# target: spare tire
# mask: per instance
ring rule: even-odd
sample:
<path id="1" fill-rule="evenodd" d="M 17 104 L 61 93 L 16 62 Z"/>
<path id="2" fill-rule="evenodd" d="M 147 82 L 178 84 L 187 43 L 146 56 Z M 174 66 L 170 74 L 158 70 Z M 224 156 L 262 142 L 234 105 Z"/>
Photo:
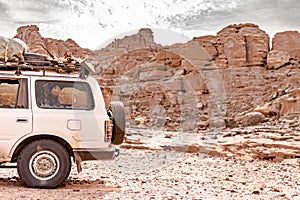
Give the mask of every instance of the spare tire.
<path id="1" fill-rule="evenodd" d="M 109 114 L 112 119 L 113 123 L 113 130 L 111 143 L 115 145 L 119 145 L 122 144 L 125 136 L 125 110 L 124 105 L 122 102 L 118 101 L 113 101 L 110 103 Z"/>

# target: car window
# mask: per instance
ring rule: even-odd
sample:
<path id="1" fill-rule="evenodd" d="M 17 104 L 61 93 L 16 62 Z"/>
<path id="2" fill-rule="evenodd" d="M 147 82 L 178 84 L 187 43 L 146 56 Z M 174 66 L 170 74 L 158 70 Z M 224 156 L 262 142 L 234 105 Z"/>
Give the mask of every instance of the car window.
<path id="1" fill-rule="evenodd" d="M 53 81 L 38 80 L 36 83 L 36 98 L 37 106 L 44 109 L 65 109 L 86 110 L 90 110 L 94 109 L 94 101 L 90 87 L 87 83 L 83 82 L 67 81 Z"/>
<path id="2" fill-rule="evenodd" d="M 4 78 L 0 78 L 0 108 L 28 108 L 28 88 L 27 79 L 23 78 L 17 79 L 13 78 L 9 79 Z"/>

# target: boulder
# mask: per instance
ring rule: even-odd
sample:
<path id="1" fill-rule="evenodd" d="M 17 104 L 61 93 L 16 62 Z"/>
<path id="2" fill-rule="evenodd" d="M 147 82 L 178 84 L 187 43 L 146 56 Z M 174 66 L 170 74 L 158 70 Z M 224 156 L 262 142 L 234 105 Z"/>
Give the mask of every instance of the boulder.
<path id="1" fill-rule="evenodd" d="M 280 108 L 279 104 L 270 102 L 267 103 L 262 106 L 259 106 L 254 109 L 255 112 L 259 112 L 263 114 L 265 116 L 269 118 L 278 117 L 279 117 L 280 109 Z"/>
<path id="2" fill-rule="evenodd" d="M 244 126 L 250 126 L 255 125 L 264 121 L 265 119 L 265 115 L 264 115 L 260 112 L 254 112 L 256 111 L 248 113 L 243 116 L 242 122 Z"/>

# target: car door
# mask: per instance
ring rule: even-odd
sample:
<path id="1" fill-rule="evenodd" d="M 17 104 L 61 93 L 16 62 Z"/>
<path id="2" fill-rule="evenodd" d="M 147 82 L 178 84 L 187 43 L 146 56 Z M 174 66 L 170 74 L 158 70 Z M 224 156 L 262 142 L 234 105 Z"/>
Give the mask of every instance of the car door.
<path id="1" fill-rule="evenodd" d="M 33 132 L 36 133 L 54 134 L 65 139 L 71 143 L 73 141 L 72 147 L 75 148 L 99 147 L 104 141 L 104 134 L 100 134 L 104 125 L 100 128 L 95 107 L 95 101 L 94 101 L 91 89 L 88 83 L 78 80 L 61 80 L 53 78 L 49 79 L 37 79 L 35 82 L 35 94 L 36 98 L 33 102 L 34 116 L 33 114 L 34 124 Z"/>
<path id="2" fill-rule="evenodd" d="M 8 155 L 15 142 L 23 136 L 32 132 L 32 113 L 28 96 L 29 92 L 29 86 L 28 82 L 30 79 L 26 77 L 0 77 L 0 119 L 1 123 L 0 128 L 0 161 L 6 161 Z"/>

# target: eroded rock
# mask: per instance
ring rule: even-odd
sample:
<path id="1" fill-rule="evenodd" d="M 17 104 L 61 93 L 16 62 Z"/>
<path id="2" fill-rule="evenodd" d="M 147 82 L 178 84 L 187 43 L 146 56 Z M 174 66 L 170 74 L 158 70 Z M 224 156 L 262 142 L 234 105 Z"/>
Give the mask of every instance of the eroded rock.
<path id="1" fill-rule="evenodd" d="M 76 42 L 71 39 L 67 39 L 66 41 L 44 37 L 40 34 L 39 29 L 36 25 L 30 25 L 26 26 L 18 27 L 17 31 L 17 35 L 14 37 L 20 39 L 24 41 L 28 46 L 30 50 L 30 52 L 35 53 L 39 53 L 48 55 L 47 51 L 42 47 L 44 47 L 55 56 L 58 57 L 64 57 L 65 53 L 68 53 L 73 55 L 74 57 L 83 58 L 87 57 L 90 53 L 91 52 L 89 49 L 81 48 Z"/>
<path id="2" fill-rule="evenodd" d="M 194 38 L 194 41 L 198 42 L 215 60 L 218 67 L 222 68 L 227 67 L 235 67 L 258 66 L 265 66 L 266 62 L 267 55 L 269 51 L 269 36 L 262 30 L 256 25 L 252 24 L 236 24 L 234 25 L 230 25 L 218 32 L 217 36 L 208 36 L 198 37 Z"/>
<path id="3" fill-rule="evenodd" d="M 284 66 L 288 64 L 291 58 L 290 54 L 288 52 L 284 51 L 277 50 L 273 50 L 268 53 L 267 62 L 267 69 L 279 69 L 279 68 Z"/>
<path id="4" fill-rule="evenodd" d="M 300 59 L 300 33 L 297 31 L 284 31 L 286 32 L 282 32 L 275 34 L 274 38 L 272 40 L 272 49 L 275 50 L 284 51 L 289 53 L 291 57 L 298 59 Z"/>
<path id="5" fill-rule="evenodd" d="M 264 121 L 265 119 L 265 115 L 260 112 L 251 112 L 246 114 L 245 114 L 242 120 L 242 122 L 244 126 L 248 126 L 255 125 Z"/>

